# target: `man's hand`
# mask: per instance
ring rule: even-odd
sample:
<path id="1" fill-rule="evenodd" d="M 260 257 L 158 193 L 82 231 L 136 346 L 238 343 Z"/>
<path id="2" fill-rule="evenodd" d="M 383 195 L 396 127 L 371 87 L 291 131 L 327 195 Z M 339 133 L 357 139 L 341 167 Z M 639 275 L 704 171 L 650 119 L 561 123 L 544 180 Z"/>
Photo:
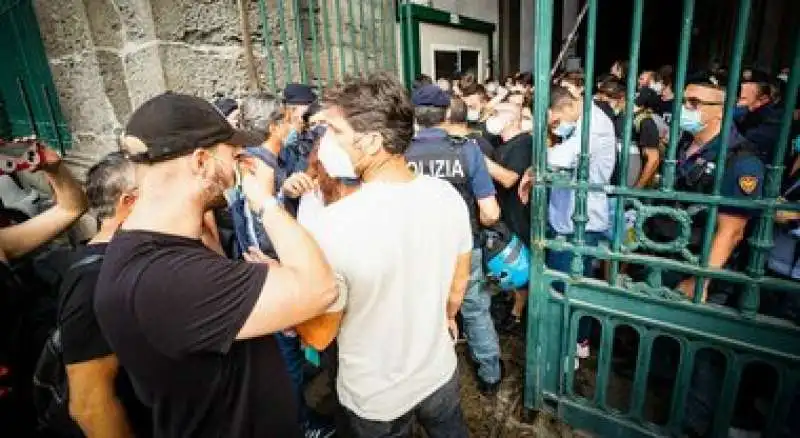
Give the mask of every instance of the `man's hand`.
<path id="1" fill-rule="evenodd" d="M 690 299 L 694 299 L 694 293 L 696 281 L 695 277 L 691 277 L 682 281 L 678 286 L 678 290 L 684 294 Z M 704 286 L 702 292 L 703 296 L 701 302 L 705 302 L 707 298 L 707 291 L 709 283 L 709 280 L 704 280 Z"/>
<path id="2" fill-rule="evenodd" d="M 525 172 L 521 178 L 518 189 L 518 195 L 522 203 L 526 206 L 530 201 L 530 193 L 532 189 L 533 181 L 533 170 L 530 166 Z"/>
<path id="3" fill-rule="evenodd" d="M 282 188 L 282 191 L 291 198 L 298 198 L 305 193 L 315 188 L 315 182 L 310 176 L 303 172 L 296 172 L 284 181 Z"/>
<path id="4" fill-rule="evenodd" d="M 265 200 L 272 195 L 274 187 L 274 170 L 259 159 L 250 157 L 240 158 L 240 163 L 242 174 L 242 190 L 248 202 L 253 210 L 257 211 L 262 208 Z"/>
<path id="5" fill-rule="evenodd" d="M 454 343 L 458 342 L 459 337 L 459 333 L 458 326 L 455 320 L 456 319 L 448 319 L 447 321 L 449 333 Z"/>
<path id="6" fill-rule="evenodd" d="M 259 249 L 255 247 L 250 247 L 247 252 L 242 255 L 246 262 L 265 264 L 271 267 L 280 265 L 278 261 L 266 255 Z"/>

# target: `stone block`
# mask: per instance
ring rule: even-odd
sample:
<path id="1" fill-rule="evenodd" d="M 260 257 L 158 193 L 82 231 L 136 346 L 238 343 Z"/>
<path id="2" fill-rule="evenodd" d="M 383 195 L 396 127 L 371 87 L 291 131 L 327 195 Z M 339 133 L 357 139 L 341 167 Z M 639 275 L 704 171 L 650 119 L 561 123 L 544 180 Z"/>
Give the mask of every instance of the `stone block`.
<path id="1" fill-rule="evenodd" d="M 93 45 L 91 33 L 82 0 L 63 0 L 59 1 L 47 0 L 34 0 L 34 6 L 43 42 L 48 58 L 55 58 L 92 49 Z"/>
<path id="2" fill-rule="evenodd" d="M 136 42 L 155 39 L 156 35 L 155 28 L 150 0 L 113 0 L 118 9 L 120 18 L 122 22 L 126 41 L 131 42 Z"/>
<path id="3" fill-rule="evenodd" d="M 226 45 L 242 41 L 238 7 L 236 1 L 202 0 L 151 0 L 151 6 L 155 24 L 156 35 L 159 40 L 176 41 L 199 45 Z M 257 32 L 261 24 L 257 1 L 248 1 L 248 16 L 251 35 L 260 37 L 261 32 Z M 254 38 L 257 42 L 260 38 Z"/>
<path id="4" fill-rule="evenodd" d="M 123 46 L 125 39 L 121 18 L 118 10 L 113 4 L 112 0 L 84 0 L 86 14 L 95 46 L 98 46 L 119 49 Z"/>
<path id="5" fill-rule="evenodd" d="M 164 79 L 163 68 L 161 64 L 160 51 L 158 44 L 153 43 L 143 46 L 137 50 L 126 54 L 123 60 L 124 64 L 125 78 L 131 108 L 136 108 L 150 98 L 165 91 L 166 87 Z M 127 120 L 127 116 L 120 121 Z"/>
<path id="6" fill-rule="evenodd" d="M 51 70 L 58 93 L 62 111 L 68 124 L 73 132 L 111 132 L 119 125 L 111 105 L 105 93 L 98 66 L 96 57 L 94 53 L 88 53 L 84 55 L 66 58 L 50 63 Z"/>
<path id="7" fill-rule="evenodd" d="M 106 51 L 97 51 L 96 54 L 99 71 L 103 86 L 103 90 L 110 104 L 116 120 L 122 123 L 126 120 L 132 111 L 129 93 L 126 82 L 125 68 L 123 61 L 117 53 Z"/>
<path id="8" fill-rule="evenodd" d="M 172 44 L 166 43 L 160 45 L 159 50 L 161 62 L 163 68 L 166 89 L 195 95 L 209 99 L 217 92 L 237 96 L 247 92 L 247 74 L 244 62 L 244 52 L 237 46 L 220 47 L 213 50 L 182 44 Z"/>

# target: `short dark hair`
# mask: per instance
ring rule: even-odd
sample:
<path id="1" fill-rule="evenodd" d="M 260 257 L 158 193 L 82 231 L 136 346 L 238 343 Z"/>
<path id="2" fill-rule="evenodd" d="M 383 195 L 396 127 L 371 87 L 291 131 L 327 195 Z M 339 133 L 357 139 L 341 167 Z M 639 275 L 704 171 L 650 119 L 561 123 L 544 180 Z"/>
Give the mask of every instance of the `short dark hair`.
<path id="1" fill-rule="evenodd" d="M 533 76 L 531 72 L 522 72 L 517 75 L 516 80 L 518 82 L 523 84 L 532 86 L 533 84 Z"/>
<path id="2" fill-rule="evenodd" d="M 618 66 L 621 71 L 622 75 L 622 79 L 626 78 L 628 74 L 629 66 L 628 61 L 624 60 L 617 60 L 612 63 L 612 68 L 614 65 Z"/>
<path id="3" fill-rule="evenodd" d="M 122 194 L 135 188 L 135 177 L 133 164 L 129 159 L 128 153 L 117 151 L 108 154 L 89 169 L 86 175 L 85 188 L 90 208 L 99 221 L 112 217 L 115 213 L 116 204 Z"/>
<path id="4" fill-rule="evenodd" d="M 673 83 L 674 68 L 670 65 L 663 65 L 658 69 L 657 74 L 659 78 L 665 86 L 672 87 Z"/>
<path id="5" fill-rule="evenodd" d="M 450 104 L 448 121 L 451 123 L 467 123 L 467 117 L 468 109 L 465 102 L 461 98 L 457 97 L 453 97 Z"/>
<path id="6" fill-rule="evenodd" d="M 566 72 L 560 80 L 573 85 L 580 88 L 584 88 L 585 84 L 585 78 L 583 72 Z"/>
<path id="7" fill-rule="evenodd" d="M 267 128 L 265 137 L 268 138 L 272 134 L 270 131 L 271 127 L 281 124 L 285 122 L 285 110 L 280 108 L 276 108 L 267 116 L 266 120 L 266 124 Z"/>
<path id="8" fill-rule="evenodd" d="M 412 86 L 412 89 L 417 89 L 423 87 L 423 86 L 432 84 L 433 82 L 431 77 L 425 74 L 419 74 L 415 79 Z"/>
<path id="9" fill-rule="evenodd" d="M 626 88 L 622 81 L 619 80 L 612 76 L 607 78 L 606 78 L 598 84 L 597 93 L 613 99 L 620 99 L 625 97 Z"/>
<path id="10" fill-rule="evenodd" d="M 446 114 L 446 108 L 429 106 L 416 106 L 414 109 L 414 113 L 416 122 L 420 127 L 427 128 L 436 126 L 444 122 Z"/>
<path id="11" fill-rule="evenodd" d="M 385 150 L 394 154 L 401 154 L 407 149 L 413 136 L 414 112 L 406 90 L 401 82 L 393 75 L 387 72 L 375 72 L 365 78 L 357 77 L 347 77 L 340 83 L 326 89 L 322 99 L 324 103 L 337 106 L 343 111 L 345 118 L 357 132 L 378 131 L 383 137 Z"/>
<path id="12" fill-rule="evenodd" d="M 557 109 L 565 106 L 572 103 L 576 100 L 576 97 L 570 93 L 568 89 L 559 85 L 552 85 L 550 91 L 550 109 Z"/>
<path id="13" fill-rule="evenodd" d="M 470 96 L 475 94 L 479 94 L 483 98 L 485 99 L 487 95 L 485 88 L 483 85 L 476 83 L 471 83 L 461 88 L 461 92 L 464 97 Z"/>

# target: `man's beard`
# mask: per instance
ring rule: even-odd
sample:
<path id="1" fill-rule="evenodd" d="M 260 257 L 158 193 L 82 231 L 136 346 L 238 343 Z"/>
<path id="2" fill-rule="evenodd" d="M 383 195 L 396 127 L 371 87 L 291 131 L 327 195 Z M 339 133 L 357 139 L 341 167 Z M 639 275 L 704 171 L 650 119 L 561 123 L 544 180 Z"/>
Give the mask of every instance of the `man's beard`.
<path id="1" fill-rule="evenodd" d="M 224 208 L 228 208 L 228 203 L 224 195 L 224 192 L 227 185 L 224 175 L 220 172 L 216 172 L 212 180 L 212 184 L 209 185 L 207 189 L 207 195 L 206 197 L 207 201 L 205 205 L 205 211 L 213 209 Z"/>

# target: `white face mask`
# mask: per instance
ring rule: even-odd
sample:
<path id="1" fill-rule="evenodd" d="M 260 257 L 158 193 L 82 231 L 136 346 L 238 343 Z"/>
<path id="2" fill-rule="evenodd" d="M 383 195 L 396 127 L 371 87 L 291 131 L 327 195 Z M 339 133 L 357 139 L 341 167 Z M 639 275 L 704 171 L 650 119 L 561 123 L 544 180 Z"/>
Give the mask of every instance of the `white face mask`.
<path id="1" fill-rule="evenodd" d="M 663 90 L 664 86 L 663 83 L 659 82 L 655 82 L 650 85 L 650 88 L 658 94 L 661 94 Z"/>
<path id="2" fill-rule="evenodd" d="M 527 132 L 532 132 L 533 128 L 533 121 L 530 119 L 523 119 L 521 123 L 521 130 Z"/>
<path id="3" fill-rule="evenodd" d="M 480 120 L 480 116 L 481 114 L 480 110 L 476 109 L 468 109 L 467 116 L 467 120 L 472 122 L 476 122 Z"/>
<path id="4" fill-rule="evenodd" d="M 781 73 L 776 77 L 780 80 L 784 82 L 788 82 L 788 73 Z"/>
<path id="5" fill-rule="evenodd" d="M 328 132 L 321 138 L 319 146 L 318 158 L 328 174 L 334 178 L 357 178 L 354 166 L 345 150 L 340 145 L 332 133 Z"/>
<path id="6" fill-rule="evenodd" d="M 486 120 L 486 129 L 488 133 L 495 136 L 500 135 L 506 126 L 506 121 L 503 117 L 493 116 Z"/>

